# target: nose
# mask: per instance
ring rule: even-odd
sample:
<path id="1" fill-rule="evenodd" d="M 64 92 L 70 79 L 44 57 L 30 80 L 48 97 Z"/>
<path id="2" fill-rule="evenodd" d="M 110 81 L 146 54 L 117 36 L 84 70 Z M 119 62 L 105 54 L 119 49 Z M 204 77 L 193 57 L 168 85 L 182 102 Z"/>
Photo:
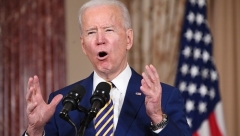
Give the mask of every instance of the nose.
<path id="1" fill-rule="evenodd" d="M 105 44 L 105 40 L 106 42 L 105 37 L 104 33 L 100 32 L 98 32 L 97 35 L 96 39 L 97 45 L 100 45 Z"/>

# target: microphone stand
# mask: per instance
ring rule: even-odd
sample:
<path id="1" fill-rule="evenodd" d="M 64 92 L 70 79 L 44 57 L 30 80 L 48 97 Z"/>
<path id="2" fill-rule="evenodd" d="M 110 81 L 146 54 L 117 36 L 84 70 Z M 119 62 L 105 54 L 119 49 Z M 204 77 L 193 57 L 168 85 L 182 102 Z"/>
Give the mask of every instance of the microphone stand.
<path id="1" fill-rule="evenodd" d="M 85 131 L 87 127 L 86 125 L 85 125 L 87 121 L 88 115 L 86 114 L 82 121 L 81 120 L 79 131 L 78 129 L 77 136 L 84 136 Z"/>
<path id="2" fill-rule="evenodd" d="M 86 115 L 85 113 L 85 116 L 80 124 L 80 126 L 77 136 L 84 136 L 85 131 L 90 122 L 91 122 L 96 115 L 94 112 L 89 111 Z"/>
<path id="3" fill-rule="evenodd" d="M 99 110 L 96 109 L 91 109 L 88 113 L 87 111 L 87 115 L 86 113 L 85 115 L 81 123 L 80 122 L 80 127 L 78 131 L 78 135 L 76 136 L 83 136 L 86 129 L 90 122 L 96 117 L 96 113 L 98 112 L 95 112 Z"/>
<path id="4" fill-rule="evenodd" d="M 80 128 L 77 132 L 76 130 L 77 136 L 83 136 L 86 128 L 88 126 L 84 126 L 84 125 L 86 121 L 86 119 L 88 115 L 88 110 L 82 106 L 80 104 L 77 110 L 80 112 L 86 113 L 85 114 L 85 115 L 83 119 L 80 124 Z"/>

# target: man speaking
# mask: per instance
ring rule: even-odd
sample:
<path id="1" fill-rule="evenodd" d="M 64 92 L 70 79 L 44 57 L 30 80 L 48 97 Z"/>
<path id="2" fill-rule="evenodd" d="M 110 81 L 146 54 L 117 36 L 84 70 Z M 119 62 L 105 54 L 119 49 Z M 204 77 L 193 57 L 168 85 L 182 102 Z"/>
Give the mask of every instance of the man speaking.
<path id="1" fill-rule="evenodd" d="M 110 82 L 115 86 L 110 89 L 109 97 L 98 112 L 100 114 L 106 109 L 106 113 L 102 114 L 101 119 L 98 119 L 98 115 L 91 120 L 84 131 L 84 135 L 89 136 L 102 135 L 127 136 L 149 136 L 153 135 L 184 136 L 191 136 L 190 128 L 187 123 L 184 111 L 184 104 L 179 90 L 175 88 L 160 82 L 158 73 L 153 65 L 146 65 L 145 71 L 140 75 L 133 70 L 129 65 L 127 61 L 127 53 L 131 48 L 133 44 L 133 31 L 131 28 L 131 23 L 130 16 L 126 7 L 120 1 L 114 0 L 91 0 L 83 5 L 80 9 L 79 13 L 80 39 L 83 52 L 88 58 L 92 64 L 94 69 L 90 76 L 71 85 L 52 93 L 49 98 L 48 105 L 42 98 L 40 84 L 37 76 L 31 77 L 28 82 L 28 89 L 26 97 L 27 107 L 28 126 L 24 135 L 35 136 L 72 136 L 77 135 L 75 128 L 58 115 L 63 110 L 62 97 L 68 95 L 75 85 L 80 85 L 84 87 L 86 91 L 85 95 L 77 102 L 72 101 L 72 104 L 77 103 L 88 110 L 91 106 L 90 100 L 98 84 L 102 82 Z M 73 124 L 79 129 L 83 120 L 85 119 L 86 114 L 77 110 L 67 111 L 67 115 L 71 119 Z M 101 125 L 99 121 L 107 120 Z M 105 101 L 105 95 L 101 101 Z M 108 117 L 109 113 L 112 115 Z"/>

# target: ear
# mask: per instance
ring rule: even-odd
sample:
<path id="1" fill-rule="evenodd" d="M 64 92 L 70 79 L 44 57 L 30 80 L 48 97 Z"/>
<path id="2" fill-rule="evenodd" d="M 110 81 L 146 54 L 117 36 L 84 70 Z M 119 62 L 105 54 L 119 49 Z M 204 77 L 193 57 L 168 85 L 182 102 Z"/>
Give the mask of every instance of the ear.
<path id="1" fill-rule="evenodd" d="M 86 55 L 85 46 L 84 41 L 82 36 L 80 36 L 80 40 L 83 53 Z"/>
<path id="2" fill-rule="evenodd" d="M 127 49 L 126 47 L 127 50 L 131 49 L 131 48 L 133 44 L 133 30 L 132 29 L 128 29 L 126 32 L 127 36 Z"/>

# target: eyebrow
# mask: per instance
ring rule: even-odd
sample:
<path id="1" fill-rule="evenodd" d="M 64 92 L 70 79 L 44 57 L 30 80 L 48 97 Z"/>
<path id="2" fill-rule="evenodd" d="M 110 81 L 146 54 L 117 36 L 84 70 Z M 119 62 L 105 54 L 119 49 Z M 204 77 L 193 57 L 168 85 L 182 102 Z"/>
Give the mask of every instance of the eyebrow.
<path id="1" fill-rule="evenodd" d="M 96 27 L 92 27 L 86 30 L 88 32 L 89 31 L 96 30 L 98 28 Z"/>
<path id="2" fill-rule="evenodd" d="M 86 32 L 93 31 L 93 30 L 97 30 L 97 27 L 92 27 L 88 29 L 87 28 Z M 108 26 L 100 27 L 104 29 L 112 28 L 116 28 L 112 25 Z"/>
<path id="3" fill-rule="evenodd" d="M 105 29 L 110 28 L 114 28 L 114 26 L 113 25 L 102 27 Z"/>

